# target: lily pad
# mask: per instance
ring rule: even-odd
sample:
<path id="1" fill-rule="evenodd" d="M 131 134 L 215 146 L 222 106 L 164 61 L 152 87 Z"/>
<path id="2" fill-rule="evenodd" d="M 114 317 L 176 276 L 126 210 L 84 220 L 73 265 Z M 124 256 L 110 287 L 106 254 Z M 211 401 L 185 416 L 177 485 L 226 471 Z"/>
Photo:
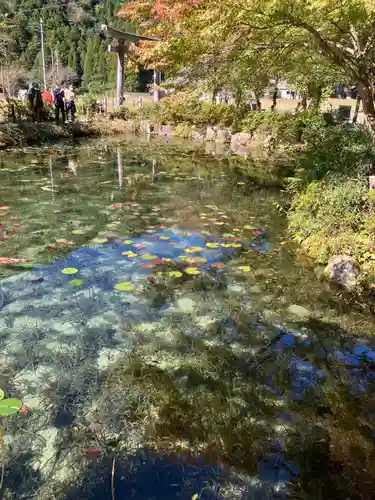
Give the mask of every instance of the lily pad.
<path id="1" fill-rule="evenodd" d="M 79 234 L 77 235 L 81 234 L 84 234 L 84 231 L 80 229 L 76 229 L 72 230 L 73 235 L 74 234 Z"/>
<path id="2" fill-rule="evenodd" d="M 249 266 L 243 265 L 245 266 L 238 266 L 237 269 L 239 271 L 246 273 L 251 271 L 251 267 Z"/>
<path id="3" fill-rule="evenodd" d="M 126 292 L 133 291 L 135 290 L 135 286 L 130 282 L 120 282 L 115 285 L 115 289 L 118 291 Z"/>
<path id="4" fill-rule="evenodd" d="M 22 406 L 22 402 L 18 399 L 12 398 L 8 398 L 6 399 L 2 399 L 0 402 L 0 416 L 9 416 L 17 414 L 20 410 Z"/>
<path id="5" fill-rule="evenodd" d="M 107 238 L 96 238 L 92 240 L 93 243 L 102 244 L 107 242 L 108 241 Z"/>
<path id="6" fill-rule="evenodd" d="M 168 276 L 173 277 L 177 277 L 175 278 L 182 277 L 182 272 L 178 271 L 170 271 L 168 274 Z"/>
<path id="7" fill-rule="evenodd" d="M 67 275 L 75 274 L 78 273 L 78 269 L 76 268 L 65 268 L 61 270 L 61 273 Z"/>
<path id="8" fill-rule="evenodd" d="M 78 287 L 83 285 L 84 284 L 84 280 L 80 279 L 76 278 L 78 279 L 74 279 L 70 281 L 69 280 L 69 285 L 73 287 Z"/>
<path id="9" fill-rule="evenodd" d="M 199 269 L 195 267 L 187 267 L 184 272 L 190 275 L 200 275 L 201 273 Z"/>
<path id="10" fill-rule="evenodd" d="M 4 399 L 5 395 L 5 394 L 4 390 L 0 388 L 0 400 Z"/>

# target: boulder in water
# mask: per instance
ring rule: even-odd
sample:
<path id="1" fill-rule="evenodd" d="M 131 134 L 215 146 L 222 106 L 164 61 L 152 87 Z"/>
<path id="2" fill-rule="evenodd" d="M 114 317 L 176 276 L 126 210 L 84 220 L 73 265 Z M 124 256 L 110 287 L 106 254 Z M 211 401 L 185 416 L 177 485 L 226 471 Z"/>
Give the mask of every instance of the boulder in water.
<path id="1" fill-rule="evenodd" d="M 354 258 L 350 256 L 346 255 L 338 255 L 331 258 L 328 263 L 324 271 L 325 276 L 333 283 L 337 285 L 341 286 L 345 288 L 352 288 L 356 285 L 359 272 L 358 266 Z"/>

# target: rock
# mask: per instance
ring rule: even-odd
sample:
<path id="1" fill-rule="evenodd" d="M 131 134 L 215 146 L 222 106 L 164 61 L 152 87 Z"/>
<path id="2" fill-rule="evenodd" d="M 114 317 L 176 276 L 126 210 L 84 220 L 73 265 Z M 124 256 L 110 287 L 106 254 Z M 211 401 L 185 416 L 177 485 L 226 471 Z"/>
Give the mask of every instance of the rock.
<path id="1" fill-rule="evenodd" d="M 213 127 L 209 126 L 208 126 L 206 130 L 206 138 L 205 136 L 206 141 L 215 141 L 216 139 L 217 133 L 215 129 Z"/>
<path id="2" fill-rule="evenodd" d="M 172 126 L 168 125 L 161 125 L 159 128 L 158 133 L 159 135 L 164 136 L 172 137 L 174 134 L 174 130 Z"/>
<path id="3" fill-rule="evenodd" d="M 216 133 L 216 137 L 215 141 L 220 144 L 226 144 L 231 142 L 232 134 L 232 132 L 228 129 L 218 129 Z"/>
<path id="4" fill-rule="evenodd" d="M 311 316 L 311 312 L 306 308 L 302 306 L 295 304 L 288 306 L 288 312 L 294 316 L 299 317 L 297 318 L 305 319 Z"/>
<path id="5" fill-rule="evenodd" d="M 231 147 L 235 148 L 241 146 L 249 146 L 252 139 L 252 135 L 251 133 L 243 132 L 238 132 L 240 133 L 233 134 L 231 138 Z"/>
<path id="6" fill-rule="evenodd" d="M 354 258 L 350 256 L 346 255 L 339 255 L 331 258 L 324 270 L 324 275 L 333 283 L 337 285 L 341 286 L 345 288 L 352 288 L 356 285 L 359 272 L 358 266 Z"/>
<path id="7" fill-rule="evenodd" d="M 193 312 L 195 308 L 195 304 L 194 301 L 189 298 L 182 298 L 177 301 L 177 306 L 180 311 L 184 313 L 191 313 Z"/>
<path id="8" fill-rule="evenodd" d="M 191 138 L 194 140 L 201 141 L 205 140 L 205 134 L 198 131 L 192 131 Z"/>
<path id="9" fill-rule="evenodd" d="M 146 134 L 154 133 L 155 129 L 155 127 L 153 123 L 149 120 L 141 120 L 140 125 L 140 132 Z"/>

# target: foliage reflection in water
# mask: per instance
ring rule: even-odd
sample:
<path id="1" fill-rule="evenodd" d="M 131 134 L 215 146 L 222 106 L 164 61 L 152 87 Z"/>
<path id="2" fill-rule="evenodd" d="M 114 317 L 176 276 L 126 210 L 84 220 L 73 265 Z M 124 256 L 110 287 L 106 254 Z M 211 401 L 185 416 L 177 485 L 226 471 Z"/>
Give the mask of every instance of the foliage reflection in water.
<path id="1" fill-rule="evenodd" d="M 3 156 L 0 171 L 1 257 L 22 260 L 2 264 L 0 284 L 1 384 L 8 398 L 21 398 L 24 411 L 1 421 L 1 462 L 4 468 L 3 491 L 6 498 L 108 498 L 114 491 L 118 498 L 201 498 L 279 498 L 288 494 L 300 498 L 335 498 L 350 491 L 350 498 L 369 498 L 374 485 L 373 440 L 375 353 L 371 343 L 374 327 L 372 318 L 358 311 L 317 279 L 288 242 L 282 217 L 277 208 L 284 200 L 276 190 L 258 189 L 233 175 L 225 163 L 186 149 L 143 144 L 118 146 L 92 144 L 27 150 Z"/>

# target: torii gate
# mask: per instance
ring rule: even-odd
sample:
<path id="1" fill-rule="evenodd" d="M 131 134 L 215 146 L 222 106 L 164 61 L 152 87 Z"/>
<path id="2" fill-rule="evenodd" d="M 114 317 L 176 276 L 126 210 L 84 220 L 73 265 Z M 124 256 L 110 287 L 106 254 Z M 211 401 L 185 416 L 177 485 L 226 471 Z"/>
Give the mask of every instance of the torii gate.
<path id="1" fill-rule="evenodd" d="M 115 107 L 117 108 L 122 105 L 123 99 L 124 73 L 124 64 L 125 54 L 128 52 L 128 43 L 136 43 L 141 40 L 158 41 L 160 40 L 158 38 L 150 37 L 127 32 L 123 32 L 105 25 L 101 25 L 101 30 L 107 34 L 111 38 L 116 39 L 118 43 L 116 46 L 108 45 L 108 51 L 110 52 L 117 53 L 117 79 L 116 96 Z"/>

